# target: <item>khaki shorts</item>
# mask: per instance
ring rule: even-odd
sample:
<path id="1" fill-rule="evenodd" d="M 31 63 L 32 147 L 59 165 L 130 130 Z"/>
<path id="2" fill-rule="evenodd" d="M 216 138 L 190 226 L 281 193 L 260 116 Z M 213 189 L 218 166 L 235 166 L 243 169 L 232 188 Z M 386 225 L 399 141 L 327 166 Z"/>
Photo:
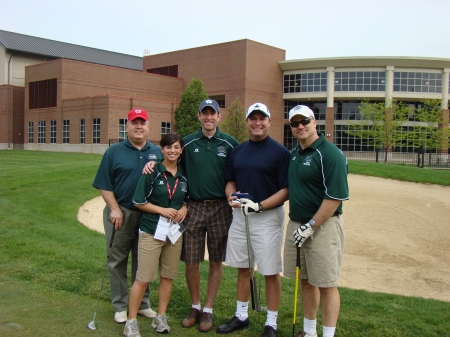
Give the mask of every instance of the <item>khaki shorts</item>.
<path id="1" fill-rule="evenodd" d="M 162 241 L 154 239 L 153 235 L 141 231 L 139 235 L 138 262 L 138 270 L 136 276 L 136 280 L 143 282 L 151 282 L 157 278 L 157 273 L 158 265 L 159 263 L 160 276 L 169 279 L 175 279 L 178 274 L 178 270 L 182 246 L 182 237 L 179 238 L 175 244 L 172 244 L 169 239 Z"/>
<path id="2" fill-rule="evenodd" d="M 338 285 L 338 279 L 340 272 L 344 248 L 345 234 L 344 235 L 342 215 L 329 218 L 322 226 L 321 225 L 311 237 L 307 239 L 300 249 L 300 279 L 308 279 L 309 284 L 318 287 L 334 287 Z M 299 227 L 299 223 L 290 220 L 287 227 L 284 250 L 284 264 L 283 273 L 285 277 L 295 278 L 297 246 L 293 242 L 293 232 Z"/>
<path id="3" fill-rule="evenodd" d="M 259 273 L 266 276 L 278 274 L 282 271 L 281 250 L 282 242 L 284 234 L 284 208 L 282 206 L 249 216 L 248 215 L 251 243 L 254 255 L 254 260 L 258 268 Z M 249 268 L 247 240 L 245 224 L 245 219 L 239 208 L 233 208 L 233 220 L 229 232 L 226 258 L 225 263 L 230 266 L 237 268 Z"/>

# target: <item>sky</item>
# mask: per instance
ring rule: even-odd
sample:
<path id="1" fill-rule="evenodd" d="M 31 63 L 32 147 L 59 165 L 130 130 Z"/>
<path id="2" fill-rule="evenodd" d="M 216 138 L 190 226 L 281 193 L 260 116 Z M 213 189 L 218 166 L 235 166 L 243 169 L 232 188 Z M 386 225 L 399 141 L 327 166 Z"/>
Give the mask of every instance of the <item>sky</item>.
<path id="1" fill-rule="evenodd" d="M 244 39 L 248 39 L 286 50 L 286 60 L 332 57 L 359 56 L 398 56 L 450 58 L 450 0 L 309 0 L 223 0 L 158 0 L 76 0 L 72 1 L 52 0 L 0 0 L 1 15 L 0 29 L 43 38 L 143 57 L 145 50 L 156 54 Z"/>

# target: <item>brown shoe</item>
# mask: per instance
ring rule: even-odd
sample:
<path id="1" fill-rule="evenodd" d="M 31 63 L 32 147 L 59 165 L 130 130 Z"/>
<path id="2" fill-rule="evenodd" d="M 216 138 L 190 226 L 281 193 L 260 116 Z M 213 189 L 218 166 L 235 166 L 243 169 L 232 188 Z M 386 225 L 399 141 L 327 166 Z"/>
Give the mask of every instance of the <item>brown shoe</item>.
<path id="1" fill-rule="evenodd" d="M 181 324 L 183 328 L 190 328 L 194 326 L 200 318 L 200 317 L 202 314 L 203 313 L 199 310 L 191 307 L 191 308 L 188 314 Z"/>
<path id="2" fill-rule="evenodd" d="M 203 312 L 201 316 L 200 324 L 199 327 L 199 331 L 202 332 L 207 332 L 213 329 L 213 321 L 212 314 L 210 313 Z"/>

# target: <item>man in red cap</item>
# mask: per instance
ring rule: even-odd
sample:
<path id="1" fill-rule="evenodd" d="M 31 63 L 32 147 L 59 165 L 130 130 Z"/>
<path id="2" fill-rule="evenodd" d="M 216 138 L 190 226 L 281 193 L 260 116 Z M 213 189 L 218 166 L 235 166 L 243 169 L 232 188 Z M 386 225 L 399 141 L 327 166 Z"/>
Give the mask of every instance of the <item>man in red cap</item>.
<path id="1" fill-rule="evenodd" d="M 108 148 L 103 157 L 92 186 L 98 189 L 106 203 L 103 214 L 103 218 L 106 240 L 106 248 L 108 252 L 110 239 L 115 230 L 115 234 L 109 257 L 108 264 L 111 288 L 111 299 L 115 313 L 114 319 L 118 323 L 125 323 L 127 319 L 128 297 L 128 286 L 127 271 L 128 257 L 131 251 L 132 257 L 132 272 L 131 281 L 134 282 L 137 269 L 137 256 L 139 220 L 141 212 L 134 206 L 132 199 L 143 168 L 148 161 L 158 161 L 162 159 L 162 154 L 159 146 L 151 144 L 147 139 L 149 132 L 149 125 L 148 116 L 145 110 L 136 108 L 129 111 L 126 127 L 127 139 Z M 147 317 L 152 318 L 157 316 L 150 306 L 147 290 L 140 306 L 138 313 Z"/>

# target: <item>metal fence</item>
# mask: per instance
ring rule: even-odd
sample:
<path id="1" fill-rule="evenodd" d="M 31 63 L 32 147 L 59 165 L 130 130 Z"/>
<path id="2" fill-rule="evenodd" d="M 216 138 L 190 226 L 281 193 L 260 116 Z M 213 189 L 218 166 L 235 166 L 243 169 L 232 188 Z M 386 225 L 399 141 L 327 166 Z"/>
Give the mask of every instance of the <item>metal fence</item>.
<path id="1" fill-rule="evenodd" d="M 420 149 L 415 152 L 389 152 L 385 153 L 384 151 L 378 149 L 374 151 L 343 151 L 343 152 L 347 159 L 361 161 L 387 163 L 422 168 L 435 169 L 450 170 L 450 157 L 449 153 L 426 152 Z"/>

